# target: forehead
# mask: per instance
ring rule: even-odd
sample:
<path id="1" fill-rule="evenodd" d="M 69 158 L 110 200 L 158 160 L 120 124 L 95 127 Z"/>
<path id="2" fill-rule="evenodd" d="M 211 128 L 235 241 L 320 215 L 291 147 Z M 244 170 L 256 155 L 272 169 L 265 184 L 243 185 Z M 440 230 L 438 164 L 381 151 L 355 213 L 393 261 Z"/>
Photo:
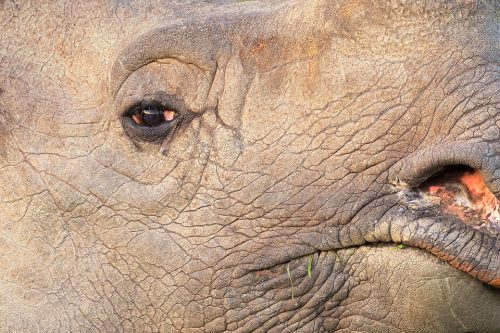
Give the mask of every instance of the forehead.
<path id="1" fill-rule="evenodd" d="M 229 34 L 243 35 L 255 30 L 269 35 L 278 34 L 278 30 L 298 36 L 305 31 L 333 31 L 332 36 L 347 45 L 351 40 L 353 52 L 358 53 L 364 48 L 377 53 L 376 44 L 384 44 L 383 52 L 388 51 L 388 44 L 393 45 L 398 53 L 413 51 L 414 43 L 404 44 L 405 35 L 397 32 L 410 26 L 419 27 L 412 30 L 425 38 L 429 31 L 422 31 L 436 16 L 443 22 L 454 20 L 455 14 L 463 18 L 476 13 L 478 4 L 439 2 L 416 2 L 411 5 L 389 6 L 382 2 L 313 0 L 303 1 L 258 1 L 224 0 L 211 1 L 179 0 L 148 1 L 134 0 L 118 0 L 114 1 L 38 1 L 17 3 L 12 1 L 1 1 L 0 20 L 3 24 L 0 36 L 1 54 L 0 71 L 4 76 L 21 77 L 30 74 L 36 82 L 37 78 L 79 91 L 85 83 L 108 82 L 110 75 L 117 75 L 116 81 L 141 65 L 155 55 L 145 54 L 156 45 L 139 44 L 127 49 L 131 42 L 137 41 L 138 37 L 150 34 L 156 29 L 167 28 L 181 39 L 186 36 L 186 25 L 196 28 L 195 35 L 212 35 L 214 42 L 227 39 Z M 129 62 L 122 73 L 116 74 L 110 73 L 114 63 L 128 53 Z M 194 41 L 187 53 L 194 54 L 202 48 L 214 48 L 214 45 L 197 45 Z M 218 22 L 226 25 L 219 34 L 204 28 Z M 177 42 L 167 34 L 160 42 Z M 388 35 L 395 37 L 394 43 L 386 43 Z M 268 9 L 270 15 L 256 15 Z"/>
<path id="2" fill-rule="evenodd" d="M 237 0 L 202 1 L 198 0 L 161 0 L 156 1 L 138 0 L 92 1 L 42 1 L 24 2 L 4 1 L 0 2 L 0 22 L 2 22 L 2 30 L 0 36 L 2 43 L 13 48 L 30 47 L 34 50 L 47 49 L 53 48 L 60 55 L 71 52 L 72 48 L 91 47 L 94 52 L 102 49 L 107 50 L 109 46 L 129 37 L 159 26 L 165 26 L 180 20 L 185 19 L 222 15 L 227 11 L 251 7 Z M 273 5 L 281 1 L 273 1 Z M 257 3 L 252 0 L 251 4 Z"/>
<path id="3" fill-rule="evenodd" d="M 107 81 L 112 64 L 128 44 L 143 34 L 158 28 L 176 25 L 181 30 L 185 21 L 210 23 L 226 15 L 240 16 L 254 8 L 261 8 L 286 1 L 247 2 L 222 0 L 214 1 L 167 0 L 161 1 L 120 0 L 118 1 L 64 1 L 60 2 L 48 1 L 19 2 L 7 1 L 0 2 L 0 21 L 2 25 L 0 36 L 0 72 L 3 77 L 9 76 L 17 78 L 30 75 L 36 82 L 37 76 L 40 80 L 57 82 L 59 86 L 77 88 L 86 83 L 95 82 L 97 78 Z M 134 52 L 147 51 L 147 45 L 143 45 Z M 198 34 L 203 34 L 202 25 L 198 23 Z M 183 35 L 182 31 L 177 31 L 177 35 Z M 226 37 L 219 35 L 218 39 Z"/>
<path id="4" fill-rule="evenodd" d="M 0 36 L 2 43 L 13 48 L 30 48 L 34 51 L 54 52 L 54 56 L 63 56 L 70 53 L 74 49 L 80 50 L 84 48 L 93 54 L 108 50 L 111 46 L 120 47 L 122 40 L 160 26 L 165 26 L 182 19 L 197 19 L 230 15 L 234 17 L 240 16 L 243 20 L 246 12 L 287 3 L 300 7 L 295 18 L 291 16 L 297 23 L 293 30 L 302 30 L 314 20 L 319 22 L 329 17 L 339 30 L 345 33 L 362 29 L 363 23 L 391 25 L 391 19 L 398 17 L 406 17 L 407 24 L 434 16 L 442 15 L 452 17 L 456 13 L 465 16 L 475 11 L 476 4 L 466 3 L 432 2 L 432 5 L 417 1 L 411 5 L 389 6 L 383 1 L 373 4 L 363 1 L 341 1 L 319 0 L 294 1 L 276 0 L 271 1 L 225 0 L 202 1 L 198 0 L 159 0 L 155 1 L 137 0 L 89 1 L 47 1 L 41 0 L 29 2 L 2 1 L 0 15 L 2 23 L 2 32 Z M 275 26 L 283 24 L 282 20 L 277 19 L 272 22 Z M 257 16 L 251 20 L 259 20 Z M 315 14 L 322 13 L 322 17 Z"/>
<path id="5" fill-rule="evenodd" d="M 87 54 L 93 55 L 93 59 L 102 59 L 101 54 L 106 53 L 121 39 L 152 28 L 163 20 L 168 20 L 202 11 L 221 4 L 210 4 L 200 1 L 121 1 L 66 1 L 62 2 L 46 1 L 23 2 L 5 1 L 1 2 L 0 20 L 2 24 L 1 40 L 3 56 L 31 58 L 34 63 L 45 63 L 49 60 L 64 60 L 68 58 L 74 58 L 77 53 L 82 57 Z"/>

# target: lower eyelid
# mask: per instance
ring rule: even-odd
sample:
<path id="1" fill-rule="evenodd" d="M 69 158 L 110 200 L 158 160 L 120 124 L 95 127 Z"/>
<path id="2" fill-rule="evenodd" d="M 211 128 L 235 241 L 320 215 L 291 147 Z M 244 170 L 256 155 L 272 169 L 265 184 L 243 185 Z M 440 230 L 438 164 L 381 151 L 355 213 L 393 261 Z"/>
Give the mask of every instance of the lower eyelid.
<path id="1" fill-rule="evenodd" d="M 128 136 L 134 139 L 138 139 L 142 141 L 151 142 L 155 142 L 164 140 L 168 136 L 172 126 L 175 126 L 173 122 L 164 122 L 159 125 L 154 127 L 142 126 L 140 124 L 136 124 L 132 117 L 128 116 L 122 118 L 122 125 L 124 129 Z"/>

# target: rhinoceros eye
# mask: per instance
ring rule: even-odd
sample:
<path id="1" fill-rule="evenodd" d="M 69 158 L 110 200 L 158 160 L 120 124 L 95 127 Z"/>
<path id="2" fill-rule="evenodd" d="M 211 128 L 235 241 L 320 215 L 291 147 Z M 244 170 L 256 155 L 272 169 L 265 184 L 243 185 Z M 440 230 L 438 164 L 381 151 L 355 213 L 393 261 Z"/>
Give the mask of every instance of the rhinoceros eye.
<path id="1" fill-rule="evenodd" d="M 134 107 L 128 112 L 128 116 L 133 120 L 136 125 L 151 127 L 158 126 L 165 122 L 170 122 L 174 120 L 177 116 L 177 112 L 166 107 L 158 103 L 151 104 L 147 104 L 145 105 L 141 104 Z"/>
<path id="2" fill-rule="evenodd" d="M 159 142 L 167 137 L 171 133 L 185 120 L 187 111 L 181 108 L 179 112 L 179 107 L 175 107 L 175 103 L 165 103 L 148 100 L 146 100 L 132 106 L 122 114 L 121 119 L 122 125 L 126 133 L 131 137 L 142 141 Z"/>

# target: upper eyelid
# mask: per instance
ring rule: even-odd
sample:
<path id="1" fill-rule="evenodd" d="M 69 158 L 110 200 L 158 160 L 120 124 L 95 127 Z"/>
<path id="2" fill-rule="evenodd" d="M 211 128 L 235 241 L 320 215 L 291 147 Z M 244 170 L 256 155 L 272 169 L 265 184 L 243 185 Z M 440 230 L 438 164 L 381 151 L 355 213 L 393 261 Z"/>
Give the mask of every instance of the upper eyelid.
<path id="1" fill-rule="evenodd" d="M 165 18 L 164 22 L 168 22 L 167 25 L 138 34 L 131 43 L 126 41 L 117 44 L 126 46 L 116 52 L 111 65 L 109 79 L 109 85 L 112 98 L 115 98 L 122 85 L 131 74 L 140 68 L 159 59 L 172 58 L 184 63 L 194 65 L 204 71 L 209 72 L 215 75 L 219 55 L 230 52 L 234 45 L 235 37 L 238 33 L 241 22 L 245 22 L 245 17 L 253 20 L 260 15 L 264 17 L 270 13 L 274 13 L 276 9 L 273 4 L 269 7 L 259 5 L 243 15 L 239 12 L 234 12 L 231 6 L 227 7 L 228 11 L 223 10 L 182 18 Z M 284 5 L 276 5 L 280 8 Z"/>
<path id="2" fill-rule="evenodd" d="M 200 112 L 205 108 L 203 104 L 207 99 L 201 100 L 200 96 L 208 98 L 211 91 L 207 89 L 207 83 L 213 82 L 217 73 L 217 67 L 215 67 L 213 72 L 208 73 L 204 72 L 201 79 L 197 71 L 193 77 L 187 80 L 178 80 L 176 76 L 167 75 L 171 69 L 177 72 L 183 69 L 184 64 L 180 64 L 175 61 L 173 66 L 181 66 L 181 68 L 169 67 L 172 62 L 164 62 L 154 61 L 146 66 L 136 71 L 129 76 L 123 83 L 116 95 L 112 100 L 113 112 L 115 116 L 122 116 L 132 105 L 145 100 L 158 100 L 179 112 L 189 111 Z M 191 74 L 193 68 L 186 67 Z M 189 109 L 185 100 L 190 102 Z M 191 99 L 193 95 L 197 96 L 195 100 Z M 157 66 L 166 66 L 165 69 Z M 197 89 L 199 86 L 201 94 Z"/>
<path id="3" fill-rule="evenodd" d="M 138 36 L 135 40 L 124 47 L 119 53 L 111 68 L 110 81 L 111 94 L 115 97 L 122 85 L 129 76 L 138 69 L 159 59 L 168 58 L 173 58 L 188 64 L 193 64 L 205 71 L 214 72 L 216 68 L 215 51 L 220 48 L 223 41 L 214 37 L 211 33 L 208 39 L 206 34 L 200 33 L 200 21 L 187 26 L 185 22 L 177 22 L 179 23 L 151 30 Z M 205 25 L 210 25 L 210 22 L 206 22 Z"/>

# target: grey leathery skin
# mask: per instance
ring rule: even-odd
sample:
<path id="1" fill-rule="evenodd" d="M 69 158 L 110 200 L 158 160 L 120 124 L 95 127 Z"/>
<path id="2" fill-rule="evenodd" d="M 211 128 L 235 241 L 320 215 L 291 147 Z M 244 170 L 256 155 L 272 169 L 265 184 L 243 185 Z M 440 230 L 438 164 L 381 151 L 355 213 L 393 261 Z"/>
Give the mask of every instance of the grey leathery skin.
<path id="1" fill-rule="evenodd" d="M 500 161 L 499 8 L 495 1 L 334 1 L 330 0 L 250 1 L 132 0 L 86 1 L 0 1 L 0 332 L 500 332 L 500 256 L 498 234 L 464 223 L 463 216 L 433 202 L 419 190 L 424 182 L 461 169 L 480 177 L 497 201 L 500 191 Z"/>

